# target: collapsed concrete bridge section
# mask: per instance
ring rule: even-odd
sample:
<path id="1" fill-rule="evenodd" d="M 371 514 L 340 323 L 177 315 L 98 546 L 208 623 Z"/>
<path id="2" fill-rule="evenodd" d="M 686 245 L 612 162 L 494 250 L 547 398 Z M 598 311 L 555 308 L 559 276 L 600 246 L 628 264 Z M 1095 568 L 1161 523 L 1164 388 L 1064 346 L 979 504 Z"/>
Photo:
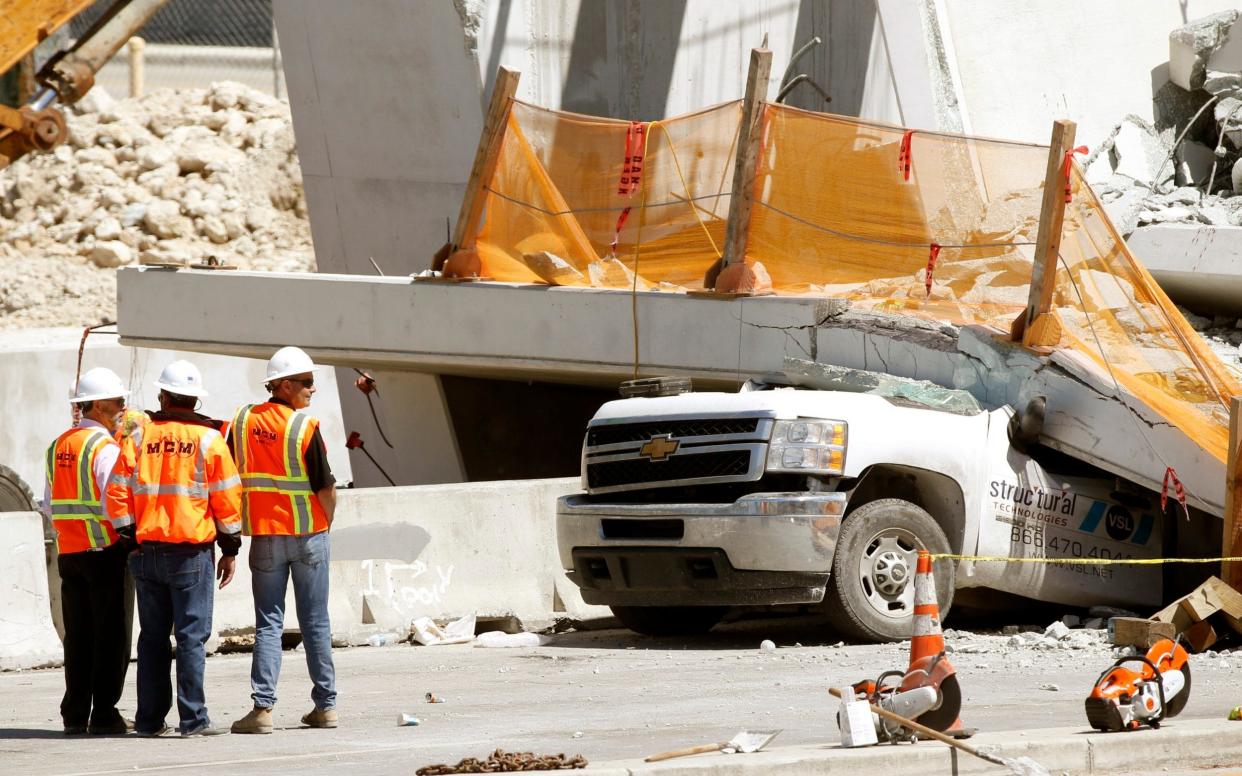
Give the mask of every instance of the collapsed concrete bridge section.
<path id="1" fill-rule="evenodd" d="M 1025 406 L 1033 396 L 1047 397 L 1042 443 L 1159 493 L 1168 467 L 1177 471 L 1190 505 L 1220 517 L 1224 510 L 1224 464 L 1195 440 L 1129 393 L 1108 369 L 1072 350 L 1041 351 L 1022 347 L 991 327 L 954 325 L 875 311 L 856 310 L 844 299 L 783 296 L 712 299 L 676 294 L 497 283 L 428 283 L 407 278 L 126 268 L 118 276 L 120 332 L 123 344 L 258 357 L 286 344 L 299 344 L 321 363 L 405 373 L 575 385 L 587 389 L 613 385 L 636 374 L 685 374 L 704 387 L 729 388 L 752 376 L 780 373 L 787 357 L 923 380 L 971 393 L 984 407 Z M 553 413 L 541 417 L 545 446 L 579 445 L 581 431 Z M 490 413 L 474 423 L 505 424 L 506 395 L 492 395 Z M 414 414 L 423 396 L 388 397 L 388 412 Z M 432 438 L 405 453 L 412 456 L 443 456 L 445 451 Z M 464 432 L 460 417 L 432 424 L 453 434 Z"/>

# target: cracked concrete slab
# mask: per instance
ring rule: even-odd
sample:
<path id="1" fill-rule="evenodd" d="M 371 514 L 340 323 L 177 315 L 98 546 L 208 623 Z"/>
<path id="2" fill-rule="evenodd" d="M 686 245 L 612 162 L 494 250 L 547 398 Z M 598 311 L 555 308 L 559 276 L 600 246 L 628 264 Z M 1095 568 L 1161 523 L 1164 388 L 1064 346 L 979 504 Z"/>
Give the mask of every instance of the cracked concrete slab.
<path id="1" fill-rule="evenodd" d="M 774 296 L 717 300 L 662 293 L 556 288 L 510 284 L 428 284 L 397 277 L 271 275 L 267 273 L 123 270 L 118 274 L 122 343 L 244 355 L 266 355 L 274 345 L 299 341 L 318 362 L 355 366 L 393 366 L 412 371 L 558 381 L 589 385 L 612 385 L 635 374 L 635 345 L 641 374 L 687 374 L 703 389 L 734 389 L 749 377 L 781 373 L 786 357 L 890 374 L 968 391 L 985 407 L 1024 406 L 1034 395 L 1048 397 L 1044 442 L 1159 493 L 1166 466 L 1175 467 L 1193 505 L 1219 516 L 1223 511 L 1223 465 L 1190 438 L 1119 387 L 1110 374 L 1088 359 L 1062 351 L 1046 357 L 1010 343 L 995 330 L 850 309 L 846 303 L 819 298 Z M 267 310 L 270 324 L 258 330 L 250 322 L 253 309 Z M 210 307 L 185 309 L 186 293 L 214 301 Z M 299 312 L 309 308 L 343 312 L 311 321 Z"/>

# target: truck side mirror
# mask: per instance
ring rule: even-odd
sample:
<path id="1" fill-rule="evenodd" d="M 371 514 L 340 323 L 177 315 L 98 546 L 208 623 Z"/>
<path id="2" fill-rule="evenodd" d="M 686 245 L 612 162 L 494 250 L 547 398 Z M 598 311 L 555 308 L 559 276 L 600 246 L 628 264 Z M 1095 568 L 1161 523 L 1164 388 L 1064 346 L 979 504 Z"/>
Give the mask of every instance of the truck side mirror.
<path id="1" fill-rule="evenodd" d="M 1028 454 L 1038 444 L 1044 423 L 1046 404 L 1046 397 L 1042 396 L 1032 397 L 1023 410 L 1017 412 L 1010 418 L 1007 428 L 1009 441 L 1013 447 L 1024 454 Z"/>

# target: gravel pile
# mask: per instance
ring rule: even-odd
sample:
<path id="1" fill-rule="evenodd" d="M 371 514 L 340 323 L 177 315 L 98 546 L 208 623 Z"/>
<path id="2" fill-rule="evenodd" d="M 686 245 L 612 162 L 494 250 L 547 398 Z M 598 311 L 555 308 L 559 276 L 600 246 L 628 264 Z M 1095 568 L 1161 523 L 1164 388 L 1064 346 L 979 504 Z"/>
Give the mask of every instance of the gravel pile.
<path id="1" fill-rule="evenodd" d="M 288 104 L 239 84 L 224 81 L 204 90 L 162 90 L 141 98 L 116 101 L 99 86 L 68 115 L 69 140 L 50 154 L 31 154 L 0 173 L 0 330 L 39 326 L 86 325 L 115 318 L 115 268 L 136 263 L 196 264 L 213 257 L 246 270 L 313 271 L 314 263 L 306 206 Z"/>

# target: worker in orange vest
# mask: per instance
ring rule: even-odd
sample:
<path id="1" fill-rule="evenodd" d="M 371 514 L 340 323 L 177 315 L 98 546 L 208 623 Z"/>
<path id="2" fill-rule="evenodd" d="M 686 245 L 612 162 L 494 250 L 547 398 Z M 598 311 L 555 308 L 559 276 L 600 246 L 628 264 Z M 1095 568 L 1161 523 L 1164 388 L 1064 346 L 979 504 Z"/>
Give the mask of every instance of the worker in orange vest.
<path id="1" fill-rule="evenodd" d="M 301 717 L 302 724 L 317 728 L 337 728 L 336 693 L 328 604 L 329 584 L 329 532 L 336 505 L 335 485 L 317 420 L 304 412 L 314 393 L 314 373 L 318 369 L 306 353 L 295 347 L 283 347 L 267 363 L 265 386 L 272 396 L 268 402 L 240 407 L 231 424 L 230 447 L 238 464 L 243 486 L 243 533 L 252 537 L 249 557 L 256 616 L 256 632 L 251 671 L 253 709 L 231 726 L 234 733 L 270 733 L 281 661 L 281 646 L 287 585 L 292 577 L 297 616 L 312 686 L 313 710 Z"/>
<path id="2" fill-rule="evenodd" d="M 94 368 L 81 375 L 69 398 L 81 413 L 81 421 L 60 435 L 47 450 L 44 511 L 51 519 L 56 534 L 64 632 L 65 693 L 60 705 L 64 734 L 125 734 L 128 725 L 116 708 L 123 689 L 129 658 L 125 613 L 124 586 L 126 549 L 105 516 L 103 497 L 120 450 L 112 437 L 129 392 L 117 375 L 106 368 Z"/>
<path id="3" fill-rule="evenodd" d="M 212 420 L 194 411 L 200 398 L 207 396 L 198 369 L 186 361 L 173 361 L 156 380 L 161 410 L 126 439 L 107 493 L 108 513 L 118 533 L 138 542 L 128 562 L 137 587 L 140 630 L 138 645 L 138 705 L 134 728 L 140 736 L 160 736 L 169 730 L 164 721 L 172 703 L 168 633 L 172 630 L 176 639 L 177 701 L 182 737 L 216 735 L 228 731 L 212 726 L 205 703 L 204 676 L 207 640 L 212 633 L 213 579 L 219 579 L 221 589 L 232 580 L 241 539 L 240 480 L 226 444 Z M 217 568 L 212 541 L 218 543 L 223 553 Z"/>

